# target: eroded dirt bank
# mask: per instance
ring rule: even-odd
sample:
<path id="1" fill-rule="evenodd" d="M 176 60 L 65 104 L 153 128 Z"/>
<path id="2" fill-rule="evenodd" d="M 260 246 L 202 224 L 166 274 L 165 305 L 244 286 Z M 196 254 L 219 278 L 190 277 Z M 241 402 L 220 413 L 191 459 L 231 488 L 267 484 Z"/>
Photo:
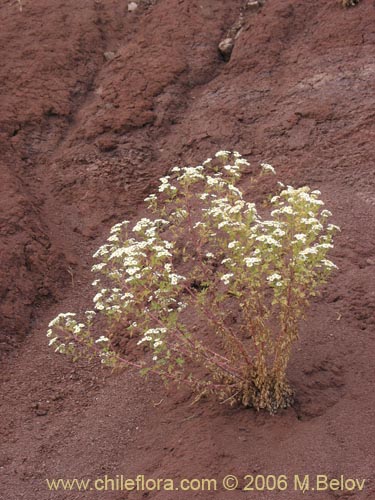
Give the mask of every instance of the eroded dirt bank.
<path id="1" fill-rule="evenodd" d="M 1 224 L 0 351 L 7 351 L 1 373 L 2 393 L 0 471 L 2 488 L 7 499 L 143 498 L 140 493 L 48 492 L 44 478 L 144 474 L 154 477 L 221 477 L 227 474 L 322 474 L 368 478 L 366 489 L 353 498 L 372 500 L 375 496 L 373 420 L 374 416 L 373 374 L 375 307 L 375 182 L 374 153 L 375 10 L 372 2 L 364 0 L 354 9 L 343 10 L 333 1 L 313 2 L 270 0 L 258 11 L 244 11 L 243 26 L 229 62 L 222 61 L 216 46 L 238 20 L 243 2 L 161 0 L 143 3 L 133 14 L 123 1 L 25 0 L 22 14 L 14 2 L 4 2 L 0 8 L 0 104 L 0 218 Z M 313 305 L 291 364 L 290 377 L 298 393 L 295 407 L 276 417 L 226 408 L 205 400 L 191 407 L 187 393 L 166 390 L 156 381 L 147 384 L 135 375 L 122 374 L 113 376 L 87 364 L 73 366 L 46 348 L 45 326 L 58 311 L 84 308 L 90 301 L 90 256 L 114 221 L 135 216 L 142 198 L 151 191 L 158 177 L 176 163 L 198 163 L 221 148 L 237 149 L 252 162 L 271 161 L 284 181 L 318 187 L 342 229 L 333 256 L 341 270 Z M 172 499 L 207 498 L 207 493 L 151 493 L 148 498 Z M 323 500 L 350 498 L 344 493 L 309 492 L 304 497 Z M 212 498 L 246 498 L 240 491 L 226 493 L 219 488 Z M 280 499 L 300 498 L 300 493 L 289 490 L 277 494 Z M 264 492 L 258 497 L 267 500 L 277 495 Z"/>

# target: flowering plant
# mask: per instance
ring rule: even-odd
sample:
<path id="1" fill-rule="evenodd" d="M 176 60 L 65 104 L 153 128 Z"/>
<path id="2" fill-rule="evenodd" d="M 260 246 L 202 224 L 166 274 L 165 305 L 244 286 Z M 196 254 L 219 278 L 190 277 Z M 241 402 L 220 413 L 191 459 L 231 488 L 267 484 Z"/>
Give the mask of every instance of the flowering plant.
<path id="1" fill-rule="evenodd" d="M 261 215 L 254 204 L 245 200 L 242 192 L 236 185 L 243 169 L 250 165 L 238 152 L 220 151 L 197 167 L 172 168 L 170 174 L 161 178 L 157 194 L 152 194 L 146 199 L 153 216 L 140 219 L 131 229 L 129 221 L 124 221 L 112 227 L 108 240 L 93 256 L 100 261 L 91 268 L 97 276 L 93 284 L 96 291 L 93 311 L 87 311 L 85 321 L 79 322 L 73 313 L 61 314 L 50 323 L 47 335 L 56 351 L 69 354 L 76 358 L 98 354 L 105 365 L 137 367 L 143 374 L 156 373 L 165 380 L 189 385 L 197 395 L 214 394 L 221 400 L 274 411 L 292 403 L 292 391 L 287 381 L 286 372 L 292 346 L 298 338 L 298 324 L 310 299 L 336 266 L 325 256 L 332 246 L 333 236 L 338 227 L 327 222 L 332 213 L 323 208 L 319 190 L 312 191 L 307 187 L 296 188 L 279 183 L 278 194 L 272 197 L 264 209 L 267 217 Z M 271 164 L 262 164 L 254 182 L 259 182 L 264 174 L 276 174 Z M 96 320 L 105 333 L 95 340 Z"/>

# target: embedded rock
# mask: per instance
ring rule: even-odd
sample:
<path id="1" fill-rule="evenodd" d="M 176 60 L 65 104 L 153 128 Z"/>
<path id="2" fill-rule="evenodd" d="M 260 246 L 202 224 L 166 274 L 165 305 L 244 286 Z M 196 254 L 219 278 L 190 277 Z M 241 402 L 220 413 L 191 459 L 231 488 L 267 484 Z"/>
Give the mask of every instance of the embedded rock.
<path id="1" fill-rule="evenodd" d="M 247 10 L 251 10 L 255 11 L 257 10 L 264 5 L 264 1 L 262 0 L 248 0 L 246 4 L 245 3 L 245 7 Z"/>
<path id="2" fill-rule="evenodd" d="M 134 2 L 130 2 L 128 5 L 128 10 L 129 12 L 133 12 L 138 8 L 138 4 Z"/>
<path id="3" fill-rule="evenodd" d="M 224 38 L 219 44 L 218 49 L 222 56 L 225 61 L 229 61 L 230 58 L 233 50 L 234 45 L 234 41 L 233 38 Z"/>

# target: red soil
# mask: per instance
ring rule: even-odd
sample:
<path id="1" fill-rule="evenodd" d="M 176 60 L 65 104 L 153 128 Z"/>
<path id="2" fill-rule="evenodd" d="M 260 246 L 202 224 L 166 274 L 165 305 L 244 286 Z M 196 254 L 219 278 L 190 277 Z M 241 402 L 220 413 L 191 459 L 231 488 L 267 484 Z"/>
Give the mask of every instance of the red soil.
<path id="1" fill-rule="evenodd" d="M 320 500 L 356 498 L 370 500 L 375 499 L 374 440 L 375 210 L 375 114 L 375 11 L 373 1 L 363 0 L 356 8 L 344 10 L 334 1 L 268 0 L 261 10 L 244 12 L 244 25 L 229 62 L 221 60 L 216 46 L 240 17 L 241 0 L 145 0 L 135 12 L 129 14 L 126 3 L 113 0 L 24 0 L 22 14 L 13 0 L 0 6 L 1 105 L 0 126 L 0 218 L 1 223 L 0 318 L 0 344 L 4 359 L 1 374 L 1 420 L 0 482 L 4 500 L 103 498 L 119 500 L 145 497 L 159 499 L 214 498 L 300 499 L 303 494 L 290 489 L 284 492 L 194 492 L 110 493 L 48 492 L 44 478 L 62 477 L 137 476 L 182 478 L 207 477 L 220 478 L 228 474 L 323 474 L 368 479 L 363 492 L 308 492 L 302 497 Z M 45 333 L 48 322 L 60 311 L 77 311 L 89 305 L 91 252 L 102 242 L 111 223 L 136 215 L 140 201 L 152 190 L 158 177 L 175 164 L 196 164 L 222 148 L 239 150 L 255 165 L 261 160 L 271 161 L 284 181 L 318 188 L 342 229 L 331 256 L 341 269 L 312 306 L 290 364 L 290 379 L 298 397 L 295 406 L 273 417 L 250 410 L 230 409 L 209 400 L 190 405 L 189 393 L 164 389 L 158 380 L 147 383 L 136 374 L 111 374 L 90 363 L 74 365 L 48 348 Z M 103 55 L 109 51 L 116 55 L 110 60 Z"/>

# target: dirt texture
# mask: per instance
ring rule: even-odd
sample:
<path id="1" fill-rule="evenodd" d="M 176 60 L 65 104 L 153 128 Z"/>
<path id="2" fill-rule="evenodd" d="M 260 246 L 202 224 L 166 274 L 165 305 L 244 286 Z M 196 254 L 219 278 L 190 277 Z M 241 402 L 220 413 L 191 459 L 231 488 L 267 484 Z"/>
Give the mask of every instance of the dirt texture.
<path id="1" fill-rule="evenodd" d="M 293 474 L 367 478 L 364 491 L 308 491 L 302 498 L 321 500 L 375 500 L 374 450 L 375 202 L 375 12 L 373 0 L 365 0 L 348 10 L 335 1 L 268 0 L 256 8 L 247 8 L 242 0 L 143 0 L 130 12 L 126 3 L 113 0 L 23 0 L 22 13 L 17 2 L 4 0 L 0 6 L 0 243 L 1 262 L 0 277 L 1 426 L 0 471 L 1 498 L 9 500 L 138 499 L 181 500 L 195 498 L 282 500 L 300 499 L 303 493 L 292 490 Z M 143 198 L 155 188 L 158 178 L 176 164 L 197 164 L 220 149 L 239 150 L 253 165 L 265 160 L 273 164 L 284 182 L 317 188 L 342 229 L 331 256 L 340 269 L 310 309 L 290 364 L 290 381 L 296 392 L 296 405 L 274 416 L 250 410 L 228 408 L 208 399 L 191 406 L 191 395 L 183 390 L 165 389 L 157 379 L 147 382 L 134 373 L 111 374 L 94 363 L 73 363 L 49 349 L 45 334 L 48 322 L 60 311 L 78 311 L 90 306 L 92 251 L 105 240 L 110 224 L 139 214 Z M 219 479 L 217 492 L 109 492 L 48 491 L 45 478 L 101 477 L 107 475 Z M 226 474 L 287 474 L 291 481 L 287 492 L 226 492 L 219 483 Z M 219 43 L 230 36 L 235 43 L 228 62 L 218 52 Z"/>

